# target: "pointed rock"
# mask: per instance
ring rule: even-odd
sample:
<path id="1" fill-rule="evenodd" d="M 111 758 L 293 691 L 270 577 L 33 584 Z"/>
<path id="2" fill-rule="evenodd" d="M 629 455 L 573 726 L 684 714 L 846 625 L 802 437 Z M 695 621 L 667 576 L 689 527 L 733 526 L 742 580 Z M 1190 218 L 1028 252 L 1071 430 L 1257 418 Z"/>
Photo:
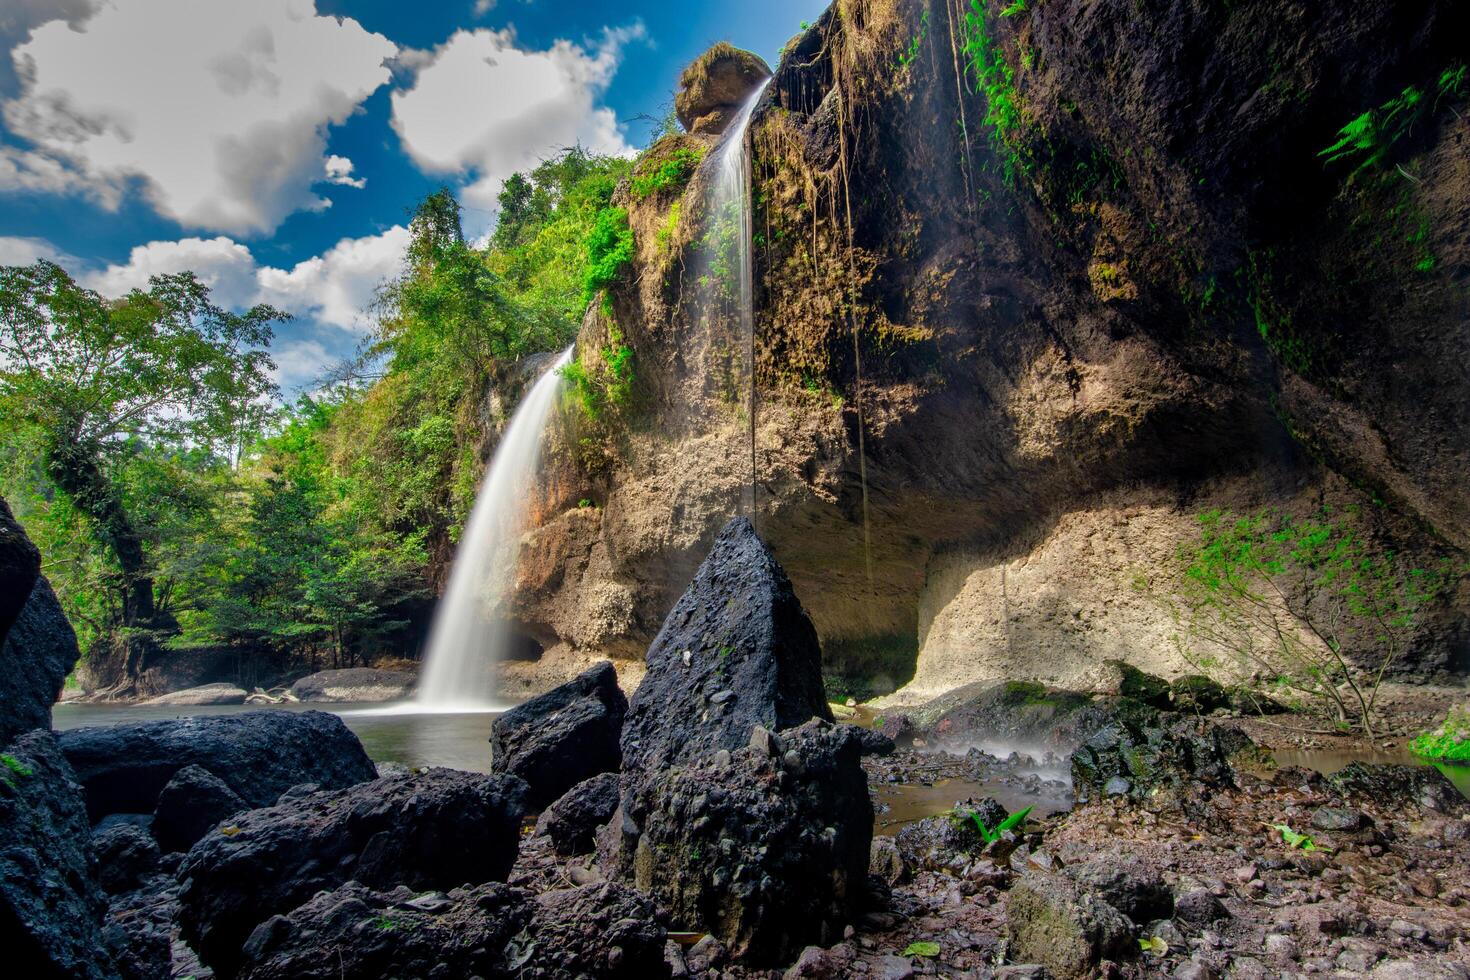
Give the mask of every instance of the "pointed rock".
<path id="1" fill-rule="evenodd" d="M 688 589 L 675 605 L 647 654 L 648 672 L 632 698 L 622 737 L 624 773 L 649 772 L 692 761 L 720 749 L 736 750 L 746 746 L 756 725 L 774 733 L 800 725 L 814 717 L 832 720 L 823 687 L 819 640 L 787 577 L 746 518 L 736 518 L 725 527 Z"/>

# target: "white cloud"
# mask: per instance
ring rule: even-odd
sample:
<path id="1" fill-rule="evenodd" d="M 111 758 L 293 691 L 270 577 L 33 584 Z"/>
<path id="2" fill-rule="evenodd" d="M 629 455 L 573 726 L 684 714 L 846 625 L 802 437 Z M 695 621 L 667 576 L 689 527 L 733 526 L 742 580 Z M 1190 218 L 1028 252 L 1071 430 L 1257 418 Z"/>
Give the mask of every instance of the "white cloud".
<path id="1" fill-rule="evenodd" d="M 364 189 L 367 184 L 366 178 L 354 178 L 352 175 L 355 168 L 353 162 L 348 158 L 336 155 L 331 155 L 326 158 L 324 170 L 326 182 L 336 185 L 351 187 L 357 189 Z"/>
<path id="2" fill-rule="evenodd" d="M 23 90 L 2 107 L 8 128 L 34 146 L 33 160 L 0 162 L 0 187 L 22 185 L 31 189 L 87 189 L 114 206 L 122 190 L 135 179 L 158 212 L 187 226 L 240 234 L 272 231 L 291 212 L 327 206 L 310 189 L 325 173 L 326 128 L 341 123 L 391 75 L 384 61 L 397 55 L 396 46 L 383 36 L 367 32 L 355 21 L 317 15 L 313 0 L 110 0 L 87 19 L 44 23 L 12 55 Z M 47 172 L 41 161 L 66 160 L 69 178 Z"/>
<path id="3" fill-rule="evenodd" d="M 153 275 L 192 271 L 211 288 L 212 298 L 221 306 L 239 310 L 265 302 L 306 321 L 358 333 L 367 331 L 363 313 L 372 302 L 378 285 L 400 272 L 411 233 L 405 226 L 396 226 L 378 235 L 342 240 L 326 252 L 287 269 L 259 265 L 247 247 L 226 237 L 152 242 L 132 248 L 128 261 L 80 275 L 82 283 L 109 297 L 123 296 L 134 288 L 145 288 Z"/>
<path id="4" fill-rule="evenodd" d="M 497 0 L 475 0 L 473 7 L 473 12 L 476 17 L 481 17 L 488 13 L 496 7 Z"/>
<path id="5" fill-rule="evenodd" d="M 412 58 L 416 72 L 412 88 L 392 94 L 393 125 L 408 153 L 423 171 L 438 174 L 457 174 L 470 183 L 461 196 L 467 205 L 494 212 L 502 182 L 514 172 L 531 168 L 547 157 L 577 143 L 596 153 L 630 155 L 634 152 L 612 110 L 598 104 L 619 66 L 625 45 L 646 35 L 642 25 L 604 31 L 602 39 L 590 49 L 560 40 L 544 51 L 520 49 L 512 31 L 458 31 L 428 58 Z"/>
<path id="6" fill-rule="evenodd" d="M 318 380 L 334 359 L 322 343 L 310 338 L 276 344 L 270 353 L 276 369 L 271 372 L 273 381 L 284 391 L 290 392 L 311 386 Z"/>
<path id="7" fill-rule="evenodd" d="M 34 264 L 39 258 L 44 258 L 63 266 L 70 267 L 75 265 L 77 260 L 62 252 L 49 242 L 43 239 L 31 237 L 0 236 L 0 266 L 20 266 Z"/>

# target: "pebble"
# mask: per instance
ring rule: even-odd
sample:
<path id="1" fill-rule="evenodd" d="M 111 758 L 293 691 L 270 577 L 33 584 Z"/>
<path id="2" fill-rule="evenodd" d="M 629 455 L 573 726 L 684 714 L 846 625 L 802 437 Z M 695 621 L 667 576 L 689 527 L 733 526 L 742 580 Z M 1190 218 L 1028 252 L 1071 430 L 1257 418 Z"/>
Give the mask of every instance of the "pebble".
<path id="1" fill-rule="evenodd" d="M 1363 824 L 1364 818 L 1358 811 L 1339 808 L 1321 807 L 1314 812 L 1310 822 L 1312 827 L 1318 830 L 1333 832 L 1349 832 L 1358 830 Z"/>
<path id="2" fill-rule="evenodd" d="M 877 963 L 876 975 L 883 980 L 910 980 L 914 975 L 914 970 L 911 962 L 907 958 L 897 955 L 889 954 L 880 958 Z"/>
<path id="3" fill-rule="evenodd" d="M 1174 980 L 1216 980 L 1218 974 L 1207 964 L 1198 960 L 1189 960 L 1180 965 L 1173 974 Z"/>
<path id="4" fill-rule="evenodd" d="M 1253 863 L 1236 868 L 1233 875 L 1240 884 L 1248 884 L 1257 878 L 1258 874 L 1258 867 Z"/>

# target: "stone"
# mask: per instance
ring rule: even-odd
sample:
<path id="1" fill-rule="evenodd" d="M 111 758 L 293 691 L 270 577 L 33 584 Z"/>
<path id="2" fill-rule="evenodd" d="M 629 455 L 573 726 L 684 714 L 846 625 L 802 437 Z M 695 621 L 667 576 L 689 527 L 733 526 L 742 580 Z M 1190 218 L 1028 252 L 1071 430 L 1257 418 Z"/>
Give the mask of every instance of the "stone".
<path id="1" fill-rule="evenodd" d="M 490 738 L 492 772 L 513 774 L 529 785 L 533 810 L 542 810 L 578 784 L 597 775 L 618 770 L 623 757 L 619 742 L 628 708 L 627 700 L 619 687 L 612 662 L 603 661 L 567 683 L 522 704 L 493 720 Z"/>
<path id="2" fill-rule="evenodd" d="M 709 932 L 739 961 L 754 968 L 790 964 L 808 944 L 827 946 L 841 939 L 844 926 L 856 916 L 867 888 L 872 828 L 872 806 L 861 761 L 861 746 L 848 727 L 815 719 L 782 735 L 782 744 L 803 759 L 799 773 L 781 766 L 778 760 L 751 746 L 734 751 L 729 766 L 691 765 L 666 771 L 638 784 L 623 805 L 635 807 L 639 828 L 632 860 L 632 881 L 670 915 L 671 929 Z"/>
<path id="3" fill-rule="evenodd" d="M 894 838 L 885 836 L 873 838 L 870 850 L 869 873 L 880 877 L 891 886 L 901 883 L 907 876 L 907 868 Z"/>
<path id="4" fill-rule="evenodd" d="M 1374 980 L 1470 980 L 1470 971 L 1464 965 L 1443 959 L 1435 960 L 1421 960 L 1398 959 L 1381 962 L 1367 975 Z"/>
<path id="5" fill-rule="evenodd" d="M 1120 713 L 1151 718 L 1158 712 L 1126 699 L 1098 700 L 1084 693 L 1054 689 L 1031 681 L 1010 681 L 998 684 L 971 684 L 945 694 L 914 713 L 931 742 L 960 751 L 980 741 L 999 742 L 1038 754 L 1048 751 L 1068 752 Z"/>
<path id="6" fill-rule="evenodd" d="M 170 876 L 160 875 L 139 883 L 141 887 L 114 896 L 108 906 L 102 933 L 103 943 L 121 980 L 167 980 L 174 976 L 172 932 L 177 910 L 177 885 Z M 176 975 L 185 977 L 199 973 L 185 970 Z"/>
<path id="7" fill-rule="evenodd" d="M 887 954 L 878 958 L 871 973 L 881 980 L 910 980 L 915 974 L 912 962 L 908 958 L 892 954 Z"/>
<path id="8" fill-rule="evenodd" d="M 188 852 L 179 871 L 182 933 L 207 965 L 226 975 L 236 970 L 241 947 L 257 925 L 273 915 L 284 915 L 320 891 L 333 889 L 352 879 L 377 890 L 403 884 L 418 891 L 505 880 L 517 856 L 520 822 L 527 806 L 527 787 L 514 776 L 485 776 L 442 768 L 390 777 L 337 790 L 325 790 L 285 804 L 239 813 L 230 824 L 206 835 Z"/>
<path id="9" fill-rule="evenodd" d="M 1352 809 L 1321 807 L 1313 812 L 1310 822 L 1312 827 L 1318 830 L 1330 832 L 1353 832 L 1363 826 L 1365 817 L 1360 812 Z"/>
<path id="10" fill-rule="evenodd" d="M 1011 959 L 1042 965 L 1059 980 L 1081 980 L 1094 976 L 1101 961 L 1131 953 L 1133 927 L 1122 913 L 1105 901 L 1083 891 L 1067 875 L 1027 872 L 1010 891 L 1006 900 L 1008 948 Z"/>
<path id="11" fill-rule="evenodd" d="M 296 700 L 306 703 L 379 703 L 407 697 L 413 690 L 417 681 L 416 674 L 404 671 L 393 671 L 370 668 L 345 668 L 318 672 L 299 679 L 290 686 L 290 693 Z"/>
<path id="12" fill-rule="evenodd" d="M 252 808 L 222 780 L 201 766 L 191 764 L 179 770 L 160 792 L 151 827 L 153 835 L 163 849 L 170 852 L 185 851 L 228 816 Z"/>
<path id="13" fill-rule="evenodd" d="M 1168 918 L 1175 912 L 1173 896 L 1162 875 L 1133 859 L 1100 858 L 1070 867 L 1065 872 L 1082 890 L 1104 900 L 1137 924 Z"/>
<path id="14" fill-rule="evenodd" d="M 51 728 L 50 711 L 79 657 L 76 635 L 46 577 L 38 574 L 23 606 L 6 632 L 0 651 L 0 745 L 28 731 Z"/>
<path id="15" fill-rule="evenodd" d="M 228 683 L 214 683 L 168 693 L 143 702 L 143 706 L 190 706 L 235 705 L 244 704 L 248 694 L 244 689 Z"/>
<path id="16" fill-rule="evenodd" d="M 163 789 L 181 768 L 195 764 L 214 774 L 251 807 L 269 806 L 289 787 L 310 781 L 332 790 L 375 779 L 376 770 L 357 738 L 337 716 L 318 711 L 296 712 L 262 710 L 227 716 L 210 716 L 75 729 L 58 734 L 62 748 L 85 788 L 89 814 L 94 822 L 111 813 L 152 813 Z"/>
<path id="17" fill-rule="evenodd" d="M 1298 959 L 1300 955 L 1299 947 L 1295 940 L 1285 934 L 1270 934 L 1265 937 L 1264 951 L 1267 958 L 1279 965 L 1286 965 Z"/>
<path id="18" fill-rule="evenodd" d="M 896 847 L 905 865 L 911 872 L 921 870 L 942 871 L 951 869 L 957 862 L 963 862 L 985 850 L 987 843 L 971 820 L 946 815 L 922 819 L 902 827 L 894 838 Z"/>
<path id="19" fill-rule="evenodd" d="M 619 776 L 615 773 L 603 773 L 575 785 L 542 813 L 536 827 L 536 834 L 550 837 L 556 853 L 566 856 L 591 853 L 595 847 L 595 837 L 598 829 L 613 818 L 619 803 Z"/>
<path id="20" fill-rule="evenodd" d="M 601 980 L 655 980 L 671 975 L 663 956 L 667 931 L 657 922 L 657 911 L 649 898 L 619 883 L 602 883 L 569 890 L 549 892 L 537 896 L 528 932 L 536 950 L 512 976 L 529 980 L 557 980 L 574 977 Z"/>
<path id="21" fill-rule="evenodd" d="M 40 572 L 40 553 L 15 519 L 6 501 L 0 497 L 0 644 L 4 641 L 9 629 L 21 612 L 33 590 Z M 1 740 L 7 741 L 10 736 L 6 735 Z"/>
<path id="22" fill-rule="evenodd" d="M 1128 795 L 1140 799 L 1159 789 L 1177 789 L 1194 782 L 1213 787 L 1228 788 L 1236 786 L 1232 761 L 1258 753 L 1251 739 L 1238 729 L 1199 719 L 1167 714 L 1153 720 L 1120 714 L 1090 737 L 1071 755 L 1072 781 L 1080 803 L 1107 794 L 1111 780 L 1122 779 L 1128 783 Z"/>
<path id="23" fill-rule="evenodd" d="M 719 749 L 737 750 L 747 745 L 757 725 L 776 734 L 817 717 L 832 722 L 821 674 L 821 652 L 818 638 L 787 577 L 746 518 L 736 518 L 723 529 L 692 582 L 670 612 L 647 654 L 648 670 L 630 702 L 622 736 L 623 770 L 635 776 L 701 760 Z M 732 690 L 736 695 L 717 716 L 705 701 L 705 691 Z"/>
<path id="24" fill-rule="evenodd" d="M 1117 659 L 1104 660 L 1104 677 L 1099 689 L 1105 693 L 1129 698 L 1159 709 L 1170 708 L 1170 684 L 1167 680 L 1145 672 L 1125 661 Z"/>
<path id="25" fill-rule="evenodd" d="M 1457 814 L 1470 812 L 1470 806 L 1448 778 L 1437 769 L 1429 766 L 1391 765 L 1354 762 L 1327 777 L 1330 786 L 1347 797 L 1373 801 L 1382 806 L 1413 806 L 1440 813 Z"/>
<path id="26" fill-rule="evenodd" d="M 675 99 L 675 110 L 679 121 L 686 131 L 695 134 L 717 134 L 723 132 L 748 98 L 772 74 L 769 68 L 759 56 L 723 43 L 714 46 L 685 68 L 680 77 Z"/>
<path id="27" fill-rule="evenodd" d="M 1229 692 L 1217 682 L 1203 675 L 1185 675 L 1174 680 L 1169 686 L 1169 699 L 1177 711 L 1195 714 L 1207 714 L 1218 709 L 1230 707 L 1231 699 Z"/>
<path id="28" fill-rule="evenodd" d="M 119 824 L 92 834 L 91 845 L 96 862 L 98 883 L 108 894 L 117 894 L 137 888 L 142 881 L 158 871 L 161 857 L 158 847 L 151 834 L 143 828 L 129 824 Z"/>
<path id="29" fill-rule="evenodd" d="M 105 900 L 97 884 L 86 809 L 72 772 L 50 731 L 33 731 L 6 745 L 0 767 L 0 937 L 7 975 L 22 978 L 68 977 L 97 980 L 114 975 L 100 937 Z"/>
<path id="30" fill-rule="evenodd" d="M 1185 892 L 1174 899 L 1174 915 L 1179 920 L 1195 926 L 1204 926 L 1228 917 L 1229 913 L 1223 904 L 1208 888 L 1198 887 Z"/>

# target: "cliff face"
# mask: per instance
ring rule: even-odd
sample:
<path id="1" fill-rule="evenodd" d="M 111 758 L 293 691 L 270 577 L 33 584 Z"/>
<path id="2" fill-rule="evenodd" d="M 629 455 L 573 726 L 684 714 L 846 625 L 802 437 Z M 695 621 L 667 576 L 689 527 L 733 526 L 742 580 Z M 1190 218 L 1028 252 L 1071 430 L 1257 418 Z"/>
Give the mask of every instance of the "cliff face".
<path id="1" fill-rule="evenodd" d="M 1189 668 L 1166 593 L 1203 510 L 1349 513 L 1376 553 L 1464 563 L 1470 528 L 1470 120 L 1470 10 L 1450 1 L 1291 4 L 1061 0 L 965 5 L 956 0 L 841 0 L 788 48 L 752 122 L 755 242 L 755 516 L 820 631 L 830 670 L 871 691 L 907 684 L 910 698 L 1002 675 L 1081 683 L 1106 655 L 1169 673 Z M 587 319 L 583 356 L 621 337 L 634 352 L 641 409 L 592 466 L 570 429 L 538 530 L 527 537 L 515 606 L 527 632 L 572 666 L 579 651 L 638 657 L 724 519 L 750 508 L 749 355 L 729 312 L 698 299 L 714 217 L 702 213 L 710 157 L 685 191 L 642 197 L 623 190 L 638 248 L 633 271 Z M 1470 595 L 1461 583 L 1433 606 L 1398 668 L 1417 676 L 1467 669 Z M 655 153 L 714 145 L 706 135 L 675 138 Z"/>

